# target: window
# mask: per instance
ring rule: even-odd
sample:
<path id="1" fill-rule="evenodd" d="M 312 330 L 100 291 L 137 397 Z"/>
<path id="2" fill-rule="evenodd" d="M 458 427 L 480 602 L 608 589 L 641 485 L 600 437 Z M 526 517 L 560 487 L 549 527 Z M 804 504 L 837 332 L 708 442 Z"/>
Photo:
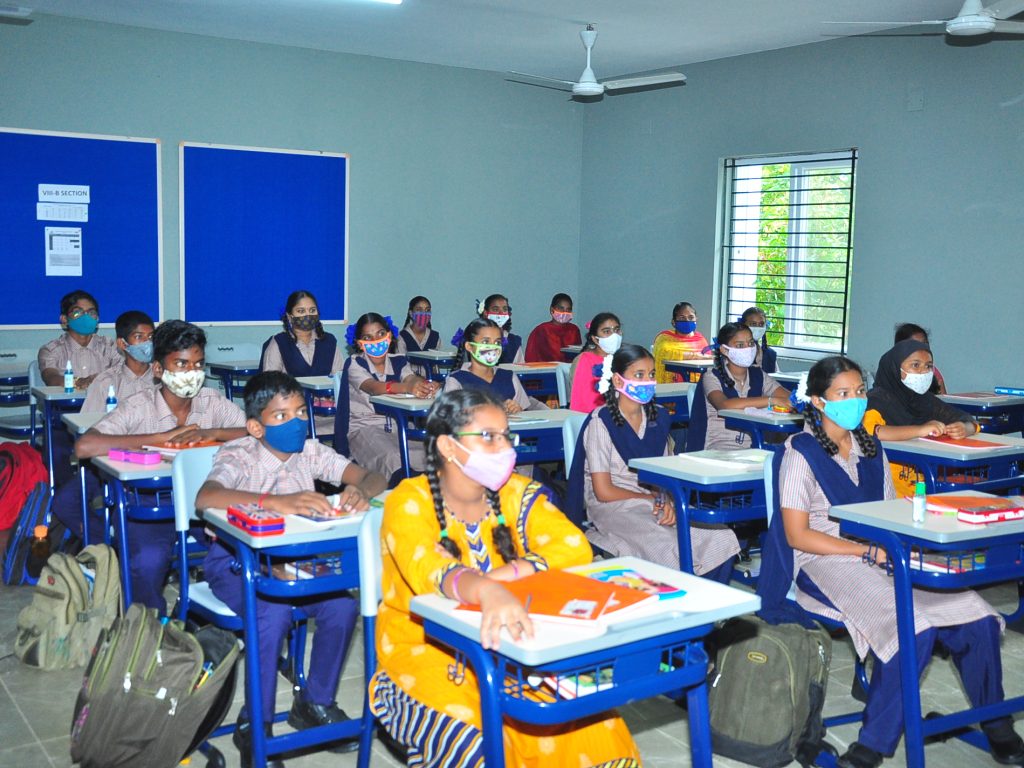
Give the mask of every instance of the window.
<path id="1" fill-rule="evenodd" d="M 768 343 L 799 356 L 845 353 L 847 345 L 856 148 L 839 152 L 727 159 L 724 164 L 723 225 L 719 270 L 724 320 L 736 320 L 749 305 L 765 310 Z"/>

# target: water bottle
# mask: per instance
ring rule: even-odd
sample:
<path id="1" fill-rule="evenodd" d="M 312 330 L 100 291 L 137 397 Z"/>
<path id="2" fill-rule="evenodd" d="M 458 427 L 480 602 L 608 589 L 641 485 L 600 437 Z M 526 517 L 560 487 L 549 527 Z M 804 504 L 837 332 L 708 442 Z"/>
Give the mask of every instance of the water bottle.
<path id="1" fill-rule="evenodd" d="M 114 410 L 117 405 L 117 399 L 114 385 L 112 384 L 108 387 L 108 391 L 106 401 L 106 412 L 108 413 Z"/>
<path id="2" fill-rule="evenodd" d="M 75 390 L 75 377 L 71 361 L 68 359 L 64 372 L 64 393 L 73 393 Z"/>
<path id="3" fill-rule="evenodd" d="M 915 486 L 915 492 L 912 501 L 913 506 L 912 519 L 913 523 L 918 524 L 924 523 L 927 504 L 925 483 L 918 481 Z"/>
<path id="4" fill-rule="evenodd" d="M 27 561 L 26 568 L 28 575 L 33 579 L 38 579 L 42 568 L 48 559 L 50 554 L 50 543 L 47 536 L 48 530 L 47 525 L 37 525 L 34 529 Z"/>

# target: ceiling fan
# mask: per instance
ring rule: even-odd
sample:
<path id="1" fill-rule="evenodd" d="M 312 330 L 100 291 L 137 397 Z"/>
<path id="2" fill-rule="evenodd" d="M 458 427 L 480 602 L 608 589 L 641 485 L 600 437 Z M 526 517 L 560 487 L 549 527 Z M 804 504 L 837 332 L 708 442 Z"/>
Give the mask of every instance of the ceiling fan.
<path id="1" fill-rule="evenodd" d="M 588 24 L 579 34 L 586 51 L 586 66 L 581 75 L 578 82 L 568 81 L 516 72 L 509 72 L 510 79 L 528 84 L 558 89 L 572 92 L 574 97 L 600 97 L 607 91 L 614 91 L 628 89 L 640 89 L 669 84 L 685 84 L 686 78 L 683 74 L 676 72 L 668 72 L 655 75 L 622 79 L 603 82 L 598 82 L 591 67 L 591 52 L 597 37 L 597 32 L 592 24 Z"/>
<path id="2" fill-rule="evenodd" d="M 835 24 L 865 24 L 894 26 L 899 25 L 944 25 L 946 33 L 952 36 L 976 36 L 997 32 L 1011 34 L 1024 34 L 1024 22 L 1005 20 L 1024 11 L 1024 0 L 996 0 L 985 7 L 980 0 L 965 0 L 957 16 L 949 19 L 897 22 L 825 22 Z"/>

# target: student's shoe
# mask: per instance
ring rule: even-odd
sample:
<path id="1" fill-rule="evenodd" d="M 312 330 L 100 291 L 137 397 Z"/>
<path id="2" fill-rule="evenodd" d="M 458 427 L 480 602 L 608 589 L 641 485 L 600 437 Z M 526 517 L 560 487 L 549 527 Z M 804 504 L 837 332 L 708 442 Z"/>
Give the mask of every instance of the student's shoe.
<path id="1" fill-rule="evenodd" d="M 982 728 L 989 741 L 992 757 L 998 763 L 1008 765 L 1024 765 L 1024 740 L 1014 731 L 1012 718 L 1003 718 L 997 721 L 984 723 Z"/>
<path id="2" fill-rule="evenodd" d="M 884 760 L 884 756 L 877 752 L 863 745 L 858 742 L 854 742 L 844 754 L 838 759 L 837 764 L 840 768 L 878 768 Z"/>
<path id="3" fill-rule="evenodd" d="M 312 703 L 300 696 L 296 696 L 287 719 L 288 724 L 297 730 L 301 730 L 328 724 L 346 721 L 350 719 L 347 714 L 334 703 L 327 705 L 323 705 Z M 332 753 L 349 753 L 355 751 L 359 748 L 359 737 L 351 737 L 332 744 L 326 750 Z"/>
<path id="4" fill-rule="evenodd" d="M 233 743 L 239 752 L 241 768 L 252 768 L 251 733 L 251 724 L 249 720 L 240 717 L 236 724 L 236 728 L 232 736 Z M 266 763 L 267 768 L 284 768 L 284 762 L 277 758 L 269 758 Z M 272 723 L 264 723 L 264 731 L 267 738 L 272 738 Z"/>

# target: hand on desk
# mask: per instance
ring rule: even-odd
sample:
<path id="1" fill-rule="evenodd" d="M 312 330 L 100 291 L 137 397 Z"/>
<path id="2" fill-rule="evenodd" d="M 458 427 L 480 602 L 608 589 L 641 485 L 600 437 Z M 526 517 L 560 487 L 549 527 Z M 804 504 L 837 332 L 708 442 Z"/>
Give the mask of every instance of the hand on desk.
<path id="1" fill-rule="evenodd" d="M 516 597 L 497 581 L 484 579 L 485 583 L 480 586 L 478 595 L 482 613 L 481 632 L 481 644 L 484 649 L 497 648 L 500 642 L 500 635 L 503 627 L 507 628 L 513 640 L 518 640 L 523 637 L 532 638 L 534 634 L 532 623 L 526 610 Z"/>
<path id="2" fill-rule="evenodd" d="M 415 397 L 423 399 L 428 399 L 434 396 L 437 392 L 439 388 L 439 383 L 432 381 L 420 380 L 415 383 L 412 388 L 412 393 Z"/>
<path id="3" fill-rule="evenodd" d="M 937 437 L 947 433 L 947 426 L 940 421 L 936 420 L 931 420 L 920 426 L 919 437 Z"/>
<path id="4" fill-rule="evenodd" d="M 319 493 L 311 491 L 304 491 L 296 493 L 283 495 L 271 495 L 266 497 L 263 502 L 264 508 L 285 515 L 309 513 L 310 511 L 323 515 L 329 514 L 333 508 L 325 496 Z"/>
<path id="5" fill-rule="evenodd" d="M 978 431 L 973 423 L 969 425 L 962 422 L 955 422 L 945 426 L 945 434 L 953 439 L 962 439 L 974 434 Z M 970 428 L 968 431 L 968 425 Z"/>
<path id="6" fill-rule="evenodd" d="M 505 410 L 508 415 L 518 414 L 524 409 L 517 403 L 513 400 L 510 399 L 505 401 L 504 406 Z"/>
<path id="7" fill-rule="evenodd" d="M 369 509 L 369 500 L 359 487 L 352 485 L 347 485 L 338 496 L 338 505 L 342 511 L 349 513 L 364 511 Z"/>

